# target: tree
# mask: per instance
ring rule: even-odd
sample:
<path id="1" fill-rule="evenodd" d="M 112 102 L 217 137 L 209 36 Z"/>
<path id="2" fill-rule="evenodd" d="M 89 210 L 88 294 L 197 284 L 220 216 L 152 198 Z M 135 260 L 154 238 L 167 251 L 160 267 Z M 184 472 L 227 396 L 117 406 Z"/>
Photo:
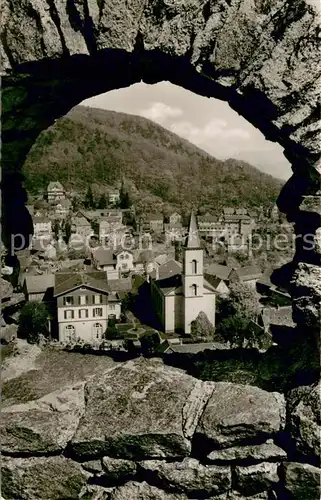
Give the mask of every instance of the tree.
<path id="1" fill-rule="evenodd" d="M 49 314 L 45 303 L 41 302 L 27 302 L 23 307 L 20 314 L 18 332 L 22 337 L 26 338 L 29 343 L 34 344 L 39 342 L 39 338 L 41 334 L 47 336 L 49 332 L 48 329 L 48 324 Z"/>
<path id="2" fill-rule="evenodd" d="M 71 235 L 71 225 L 69 220 L 66 220 L 64 226 L 64 240 L 67 245 L 68 245 Z"/>
<path id="3" fill-rule="evenodd" d="M 53 231 L 55 238 L 55 239 L 57 242 L 59 238 L 60 228 L 60 222 L 57 220 L 55 220 L 53 226 Z"/>
<path id="4" fill-rule="evenodd" d="M 214 328 L 207 316 L 203 311 L 201 311 L 195 320 L 191 322 L 191 335 L 195 340 L 204 338 L 207 340 L 213 340 L 214 332 Z"/>
<path id="5" fill-rule="evenodd" d="M 160 339 L 159 335 L 157 331 L 152 331 L 154 332 L 147 332 L 143 334 L 140 338 L 141 348 L 143 355 L 148 356 L 154 353 L 156 349 L 160 343 Z"/>
<path id="6" fill-rule="evenodd" d="M 85 208 L 94 208 L 94 203 L 93 194 L 92 190 L 91 185 L 89 185 L 87 191 L 85 198 L 84 204 Z"/>
<path id="7" fill-rule="evenodd" d="M 120 191 L 119 206 L 119 207 L 123 209 L 126 209 L 130 208 L 131 205 L 131 201 L 127 190 L 125 189 L 124 184 L 125 183 L 122 183 Z"/>
<path id="8" fill-rule="evenodd" d="M 256 290 L 247 285 L 240 282 L 230 284 L 230 295 L 226 298 L 222 298 L 217 301 L 217 313 L 216 317 L 217 321 L 216 333 L 231 343 L 232 346 L 237 346 L 241 347 L 245 344 L 249 347 L 257 345 L 260 341 L 256 336 L 254 331 L 251 325 L 253 325 L 252 321 L 256 319 L 260 309 L 258 295 Z"/>
<path id="9" fill-rule="evenodd" d="M 97 206 L 98 209 L 106 209 L 107 205 L 107 200 L 105 195 L 103 194 L 102 194 L 98 201 Z"/>

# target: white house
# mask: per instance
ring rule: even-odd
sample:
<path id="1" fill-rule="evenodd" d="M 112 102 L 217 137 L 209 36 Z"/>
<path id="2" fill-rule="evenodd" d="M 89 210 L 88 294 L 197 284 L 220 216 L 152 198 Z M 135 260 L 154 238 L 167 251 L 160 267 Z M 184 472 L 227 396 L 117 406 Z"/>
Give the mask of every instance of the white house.
<path id="1" fill-rule="evenodd" d="M 34 233 L 34 237 L 38 239 L 38 238 L 45 237 L 51 237 L 52 233 L 52 221 L 49 219 L 45 217 L 34 217 L 33 219 Z"/>
<path id="2" fill-rule="evenodd" d="M 57 204 L 55 208 L 55 215 L 59 218 L 63 218 L 67 216 L 71 208 L 71 202 L 68 198 L 60 200 Z"/>
<path id="3" fill-rule="evenodd" d="M 65 192 L 64 188 L 60 182 L 58 181 L 53 181 L 48 184 L 47 191 L 48 202 L 51 202 L 61 200 L 65 198 Z"/>
<path id="4" fill-rule="evenodd" d="M 178 262 L 174 260 L 169 261 L 158 267 L 151 275 L 151 294 L 156 313 L 163 326 L 164 331 L 169 333 L 179 329 L 183 330 L 188 335 L 191 331 L 191 322 L 196 319 L 200 312 L 204 312 L 214 327 L 215 325 L 215 319 L 216 291 L 213 286 L 204 279 L 203 262 L 203 250 L 201 246 L 195 217 L 193 212 L 190 219 L 188 235 L 184 251 L 183 266 Z"/>
<path id="5" fill-rule="evenodd" d="M 88 343 L 99 342 L 103 337 L 108 325 L 108 318 L 112 316 L 119 320 L 121 309 L 121 302 L 117 294 L 111 292 L 105 277 L 105 273 L 90 272 L 92 273 L 57 273 L 55 276 L 54 296 L 57 301 L 57 313 L 59 337 L 59 341 L 65 343 L 71 342 L 80 339 Z"/>
<path id="6" fill-rule="evenodd" d="M 108 279 L 115 279 L 119 278 L 122 274 L 126 273 L 135 269 L 134 257 L 133 253 L 129 250 L 121 249 L 114 251 L 108 249 L 100 248 L 96 248 L 92 254 L 93 258 L 93 262 L 95 266 L 98 270 L 102 270 L 106 272 Z"/>

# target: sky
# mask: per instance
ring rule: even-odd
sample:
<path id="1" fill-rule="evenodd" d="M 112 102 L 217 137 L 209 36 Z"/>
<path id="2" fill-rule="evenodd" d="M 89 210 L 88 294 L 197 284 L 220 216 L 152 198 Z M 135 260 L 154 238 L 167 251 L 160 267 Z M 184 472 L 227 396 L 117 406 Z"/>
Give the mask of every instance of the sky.
<path id="1" fill-rule="evenodd" d="M 287 180 L 291 175 L 291 169 L 290 164 L 283 155 L 283 149 L 280 145 L 266 140 L 261 132 L 230 108 L 228 103 L 212 98 L 203 97 L 167 82 L 163 82 L 153 85 L 139 83 L 126 88 L 108 92 L 83 101 L 82 105 L 143 116 L 159 124 L 203 149 L 218 159 L 237 158 L 248 162 L 263 171 L 276 177 Z"/>

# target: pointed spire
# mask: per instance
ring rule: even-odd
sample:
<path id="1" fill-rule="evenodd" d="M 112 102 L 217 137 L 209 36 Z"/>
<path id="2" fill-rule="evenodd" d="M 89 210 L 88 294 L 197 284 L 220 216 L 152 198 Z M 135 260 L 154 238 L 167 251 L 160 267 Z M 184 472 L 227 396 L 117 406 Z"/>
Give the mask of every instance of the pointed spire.
<path id="1" fill-rule="evenodd" d="M 190 220 L 188 234 L 186 245 L 186 248 L 191 249 L 196 249 L 201 247 L 199 236 L 196 219 L 193 209 L 191 213 Z"/>

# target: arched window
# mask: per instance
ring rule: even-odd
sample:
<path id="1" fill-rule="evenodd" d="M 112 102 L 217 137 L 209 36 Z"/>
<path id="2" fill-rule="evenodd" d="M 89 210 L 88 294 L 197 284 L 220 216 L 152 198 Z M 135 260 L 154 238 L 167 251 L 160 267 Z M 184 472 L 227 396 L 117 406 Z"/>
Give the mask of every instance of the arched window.
<path id="1" fill-rule="evenodd" d="M 102 338 L 103 332 L 103 328 L 102 324 L 98 323 L 95 323 L 93 326 L 93 339 L 96 340 L 101 340 Z"/>
<path id="2" fill-rule="evenodd" d="M 197 286 L 198 285 L 195 284 L 191 285 L 191 292 L 193 296 L 196 296 L 197 294 Z"/>
<path id="3" fill-rule="evenodd" d="M 193 259 L 191 263 L 192 265 L 192 272 L 193 274 L 197 274 L 197 262 L 194 258 L 194 261 Z"/>
<path id="4" fill-rule="evenodd" d="M 68 342 L 74 341 L 75 339 L 75 327 L 72 325 L 67 325 L 64 327 L 65 339 Z"/>

